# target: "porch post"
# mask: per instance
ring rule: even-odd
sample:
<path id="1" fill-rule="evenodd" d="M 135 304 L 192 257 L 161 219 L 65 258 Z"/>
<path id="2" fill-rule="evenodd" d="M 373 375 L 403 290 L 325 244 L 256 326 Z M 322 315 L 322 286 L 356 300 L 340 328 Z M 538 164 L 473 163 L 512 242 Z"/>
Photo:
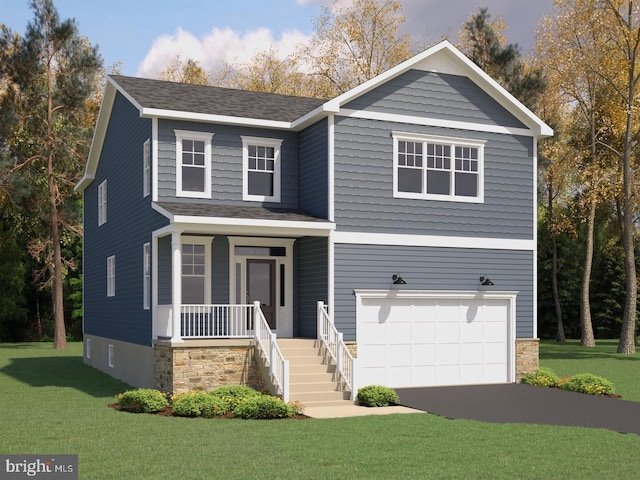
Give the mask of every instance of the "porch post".
<path id="1" fill-rule="evenodd" d="M 323 323 L 324 319 L 322 313 L 322 311 L 324 307 L 324 305 L 323 301 L 317 301 L 317 312 L 316 310 L 317 318 L 317 339 L 322 339 L 324 335 Z"/>
<path id="2" fill-rule="evenodd" d="M 172 336 L 171 341 L 176 343 L 183 342 L 181 335 L 181 306 L 182 302 L 181 285 L 181 273 L 182 269 L 181 252 L 181 232 L 175 230 L 171 235 L 172 259 Z"/>

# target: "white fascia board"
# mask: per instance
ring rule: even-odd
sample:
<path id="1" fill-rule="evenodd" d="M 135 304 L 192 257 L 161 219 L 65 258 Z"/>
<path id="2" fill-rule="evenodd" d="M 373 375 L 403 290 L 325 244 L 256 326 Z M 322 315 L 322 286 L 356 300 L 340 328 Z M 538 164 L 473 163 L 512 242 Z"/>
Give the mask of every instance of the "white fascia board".
<path id="1" fill-rule="evenodd" d="M 502 250 L 535 251 L 535 240 L 488 238 L 441 236 L 398 234 L 388 234 L 357 232 L 347 232 L 337 231 L 332 234 L 333 243 L 341 244 L 381 245 L 458 248 Z"/>
<path id="2" fill-rule="evenodd" d="M 462 130 L 523 136 L 536 136 L 535 132 L 528 129 L 508 127 L 492 124 L 485 124 L 447 120 L 431 118 L 410 116 L 397 114 L 391 114 L 366 110 L 357 110 L 343 109 L 339 115 L 347 117 L 391 122 L 425 126 L 440 127 Z"/>
<path id="3" fill-rule="evenodd" d="M 74 188 L 75 191 L 82 192 L 88 187 L 95 178 L 96 173 L 110 118 L 112 110 L 116 92 L 113 82 L 108 81 L 106 85 L 97 120 L 84 174 L 81 179 Z"/>
<path id="4" fill-rule="evenodd" d="M 290 130 L 292 126 L 291 122 L 276 121 L 250 118 L 208 114 L 168 110 L 151 108 L 143 108 L 141 111 L 141 117 L 146 118 L 151 118 L 155 117 L 167 119 L 193 121 L 224 124 L 230 125 L 245 126 L 260 127 L 285 130 Z"/>
<path id="5" fill-rule="evenodd" d="M 296 120 L 291 124 L 291 128 L 297 131 L 301 130 L 314 123 L 320 119 L 326 117 L 331 114 L 339 112 L 339 104 L 332 100 L 331 100 Z"/>

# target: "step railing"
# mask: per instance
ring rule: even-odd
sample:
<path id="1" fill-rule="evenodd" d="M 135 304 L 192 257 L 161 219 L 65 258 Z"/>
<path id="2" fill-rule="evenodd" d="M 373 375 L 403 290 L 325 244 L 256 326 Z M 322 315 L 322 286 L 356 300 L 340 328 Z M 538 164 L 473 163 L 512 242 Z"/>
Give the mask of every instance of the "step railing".
<path id="1" fill-rule="evenodd" d="M 343 334 L 337 330 L 328 312 L 327 307 L 322 301 L 317 301 L 317 308 L 318 338 L 322 343 L 331 359 L 336 365 L 336 370 L 339 375 L 340 379 L 351 393 L 351 400 L 355 400 L 355 385 L 354 381 L 355 361 L 353 356 L 343 341 Z"/>
<path id="2" fill-rule="evenodd" d="M 276 334 L 272 332 L 268 324 L 260 307 L 260 302 L 256 301 L 253 305 L 254 313 L 254 335 L 256 346 L 264 359 L 269 371 L 271 381 L 274 382 L 277 392 L 285 402 L 289 402 L 289 361 L 285 359 L 276 341 Z"/>

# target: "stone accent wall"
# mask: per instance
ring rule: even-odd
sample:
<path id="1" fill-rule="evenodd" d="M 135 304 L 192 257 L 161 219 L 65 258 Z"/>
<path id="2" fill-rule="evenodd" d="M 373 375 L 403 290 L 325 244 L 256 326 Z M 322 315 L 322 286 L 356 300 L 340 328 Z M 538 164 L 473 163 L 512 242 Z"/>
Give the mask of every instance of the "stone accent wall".
<path id="1" fill-rule="evenodd" d="M 183 345 L 174 345 L 158 342 L 154 346 L 154 358 L 155 362 L 154 377 L 155 388 L 172 393 L 182 393 L 194 391 L 209 391 L 221 385 L 242 384 L 261 390 L 265 388 L 264 380 L 254 357 L 254 345 Z"/>
<path id="2" fill-rule="evenodd" d="M 538 370 L 539 366 L 539 339 L 516 339 L 516 382 L 519 382 L 522 377 L 527 374 Z"/>
<path id="3" fill-rule="evenodd" d="M 345 343 L 345 344 L 347 348 L 350 352 L 353 357 L 356 358 L 357 358 L 357 343 L 355 342 L 350 342 L 352 343 L 346 342 Z"/>

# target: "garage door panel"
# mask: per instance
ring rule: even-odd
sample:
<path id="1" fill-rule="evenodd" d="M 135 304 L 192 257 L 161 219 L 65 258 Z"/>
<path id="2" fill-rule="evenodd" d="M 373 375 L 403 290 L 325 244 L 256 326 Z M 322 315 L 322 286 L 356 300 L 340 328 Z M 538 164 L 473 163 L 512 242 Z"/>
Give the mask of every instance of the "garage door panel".
<path id="1" fill-rule="evenodd" d="M 436 369 L 435 365 L 425 365 L 423 366 L 414 366 L 412 373 L 412 385 L 433 385 L 437 382 L 436 375 Z"/>
<path id="2" fill-rule="evenodd" d="M 438 304 L 436 311 L 437 319 L 440 324 L 445 323 L 453 323 L 458 324 L 460 319 L 460 307 L 459 303 L 443 301 Z"/>
<path id="3" fill-rule="evenodd" d="M 483 376 L 487 384 L 488 383 L 501 383 L 505 382 L 505 378 L 507 374 L 507 365 L 503 363 L 501 364 L 495 364 L 493 365 L 489 364 L 484 366 Z"/>
<path id="4" fill-rule="evenodd" d="M 411 355 L 411 345 L 407 343 L 408 344 L 388 345 L 386 350 L 387 358 L 387 364 L 391 366 L 411 365 L 412 360 Z"/>
<path id="5" fill-rule="evenodd" d="M 470 364 L 482 362 L 484 354 L 484 345 L 481 343 L 465 343 L 461 348 L 461 357 L 460 359 L 462 364 Z"/>
<path id="6" fill-rule="evenodd" d="M 484 333 L 483 337 L 486 342 L 501 343 L 505 342 L 508 337 L 508 327 L 505 322 L 488 322 L 484 324 Z"/>
<path id="7" fill-rule="evenodd" d="M 484 377 L 484 366 L 481 364 L 473 364 L 469 365 L 465 365 L 461 366 L 460 373 L 460 384 L 465 384 L 472 383 L 476 381 L 476 379 Z"/>
<path id="8" fill-rule="evenodd" d="M 486 345 L 484 358 L 487 363 L 506 363 L 508 352 L 506 343 L 487 343 Z"/>
<path id="9" fill-rule="evenodd" d="M 436 330 L 436 337 L 438 342 L 443 343 L 447 343 L 452 342 L 456 343 L 460 342 L 460 324 L 457 322 L 448 322 L 444 323 L 438 323 Z"/>
<path id="10" fill-rule="evenodd" d="M 440 343 L 436 345 L 436 356 L 438 365 L 447 365 L 456 364 L 456 365 L 460 363 L 460 344 L 446 344 Z"/>
<path id="11" fill-rule="evenodd" d="M 429 365 L 434 366 L 436 363 L 436 344 L 414 344 L 411 349 L 412 353 L 412 359 L 413 365 L 417 365 L 422 366 Z"/>
<path id="12" fill-rule="evenodd" d="M 436 335 L 436 323 L 433 319 L 432 321 L 421 321 L 413 323 L 412 330 L 412 340 L 416 343 L 431 343 L 435 341 Z"/>
<path id="13" fill-rule="evenodd" d="M 387 349 L 385 344 L 379 345 L 366 344 L 364 345 L 358 345 L 358 356 L 366 359 L 366 365 L 377 366 L 385 366 L 387 354 L 386 356 Z"/>
<path id="14" fill-rule="evenodd" d="M 397 323 L 393 325 L 389 325 L 387 328 L 387 343 L 391 345 L 400 343 L 405 344 L 411 343 L 412 335 L 412 327 L 411 323 L 406 321 L 401 323 Z"/>
<path id="15" fill-rule="evenodd" d="M 387 369 L 387 376 L 388 382 L 392 383 L 394 386 L 407 385 L 412 384 L 412 369 L 410 366 L 394 367 L 392 366 Z"/>
<path id="16" fill-rule="evenodd" d="M 392 386 L 400 386 L 398 385 L 391 385 L 390 381 L 387 378 L 386 371 L 387 373 L 387 367 L 368 367 L 362 369 L 359 371 L 358 384 L 364 386 L 374 384 L 378 384 Z"/>
<path id="17" fill-rule="evenodd" d="M 460 326 L 460 340 L 463 342 L 472 342 L 478 339 L 482 339 L 484 334 L 484 326 L 481 320 L 476 320 L 472 322 L 462 322 Z"/>

